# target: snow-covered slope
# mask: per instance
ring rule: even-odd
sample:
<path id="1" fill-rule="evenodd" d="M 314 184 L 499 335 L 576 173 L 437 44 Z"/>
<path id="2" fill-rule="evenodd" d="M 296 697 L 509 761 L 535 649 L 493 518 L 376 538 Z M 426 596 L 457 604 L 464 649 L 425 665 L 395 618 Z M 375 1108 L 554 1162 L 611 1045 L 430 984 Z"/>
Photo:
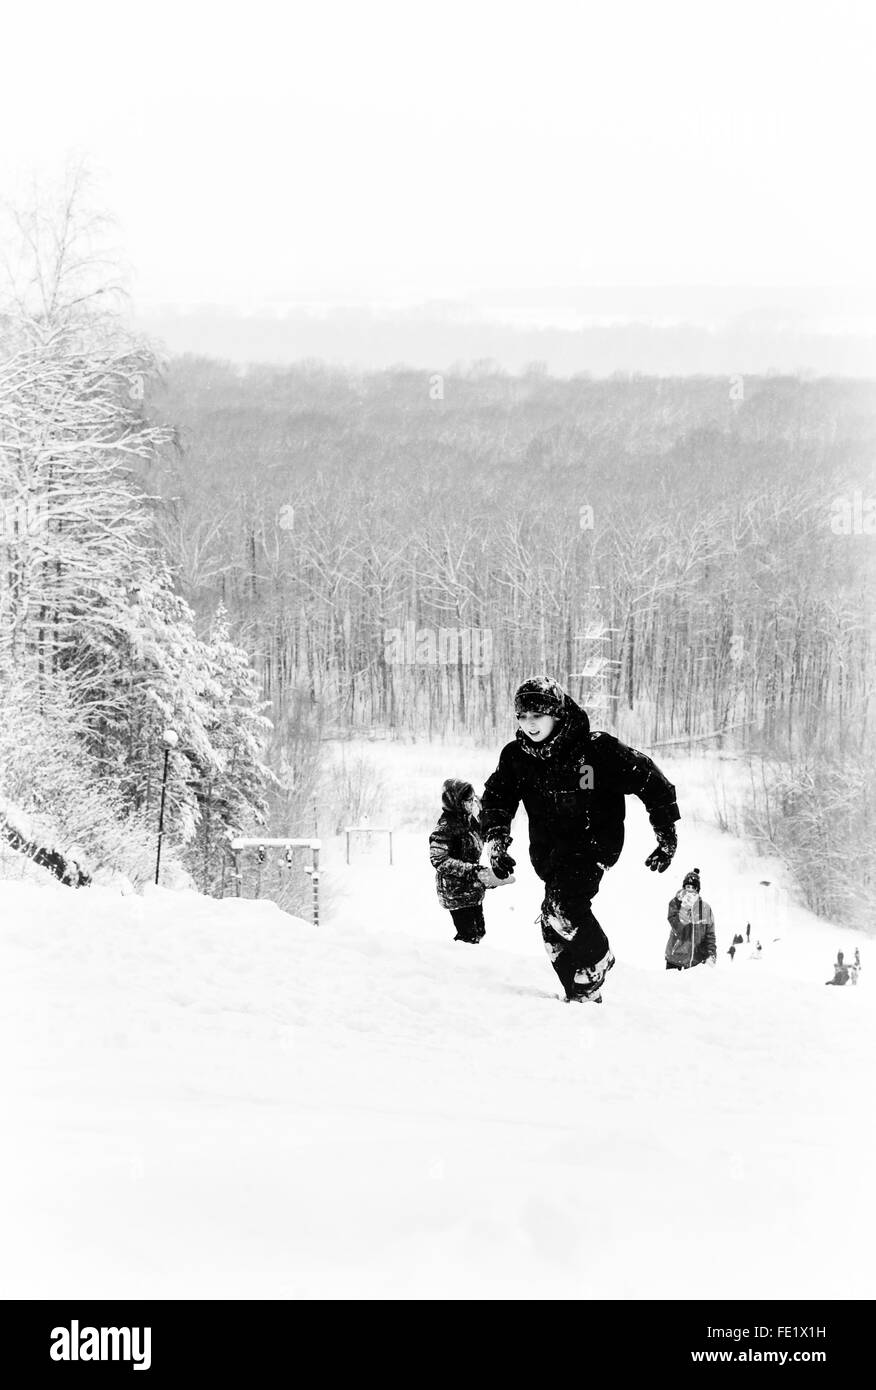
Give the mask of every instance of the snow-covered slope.
<path id="1" fill-rule="evenodd" d="M 452 942 L 449 917 L 437 907 L 422 834 L 401 833 L 390 870 L 383 845 L 358 848 L 348 869 L 338 841 L 324 855 L 335 916 L 318 931 L 265 902 L 223 901 L 154 889 L 142 897 L 29 883 L 0 883 L 0 1048 L 3 1058 L 4 1296 L 109 1297 L 873 1297 L 874 1137 L 869 1076 L 876 1034 L 867 955 L 858 989 L 825 989 L 835 949 L 855 942 L 759 886 L 764 867 L 704 824 L 685 824 L 677 864 L 699 867 L 719 924 L 720 966 L 680 975 L 663 971 L 666 905 L 679 874 L 651 875 L 641 865 L 652 840 L 644 813 L 630 806 L 628 847 L 596 902 L 618 958 L 601 1007 L 562 1005 L 534 924 L 539 888 L 520 853 L 520 882 L 487 896 L 488 937 L 477 949 Z M 724 955 L 733 930 L 748 919 L 765 944 L 763 961 Z"/>

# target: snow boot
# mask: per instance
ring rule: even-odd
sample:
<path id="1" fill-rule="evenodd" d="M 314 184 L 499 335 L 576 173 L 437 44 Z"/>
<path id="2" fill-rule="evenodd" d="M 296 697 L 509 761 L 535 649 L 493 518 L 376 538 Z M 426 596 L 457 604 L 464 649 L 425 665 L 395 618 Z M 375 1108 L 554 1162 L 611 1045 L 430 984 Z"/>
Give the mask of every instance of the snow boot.
<path id="1" fill-rule="evenodd" d="M 567 994 L 564 1002 L 568 1003 L 577 1002 L 588 1002 L 600 1004 L 604 1001 L 598 987 L 589 992 L 583 988 L 579 988 L 575 993 Z"/>
<path id="2" fill-rule="evenodd" d="M 570 981 L 566 985 L 567 996 L 579 1002 L 603 1002 L 600 990 L 608 971 L 612 969 L 615 963 L 613 952 L 609 949 L 601 960 L 591 967 L 580 967 L 576 969 Z"/>

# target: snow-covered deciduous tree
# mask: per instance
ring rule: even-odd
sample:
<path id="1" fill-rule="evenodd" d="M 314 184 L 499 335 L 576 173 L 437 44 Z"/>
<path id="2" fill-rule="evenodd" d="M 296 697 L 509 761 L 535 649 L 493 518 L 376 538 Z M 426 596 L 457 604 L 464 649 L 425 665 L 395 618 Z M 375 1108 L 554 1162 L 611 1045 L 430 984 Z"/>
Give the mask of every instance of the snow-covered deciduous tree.
<path id="1" fill-rule="evenodd" d="M 97 306 L 100 296 L 87 244 L 92 225 L 78 212 L 76 184 L 57 212 L 54 235 L 49 235 L 44 208 L 13 220 L 20 240 L 2 323 L 3 354 L 0 363 L 0 493 L 3 499 L 0 671 L 12 668 L 32 670 L 36 697 L 42 700 L 49 681 L 61 672 L 77 705 L 95 705 L 92 717 L 99 717 L 100 661 L 92 659 L 123 622 L 130 585 L 149 569 L 149 519 L 137 473 L 168 438 L 168 429 L 151 424 L 143 412 L 144 385 L 158 367 L 151 351 L 126 333 L 118 317 Z"/>
<path id="2" fill-rule="evenodd" d="M 96 857 L 117 840 L 107 828 L 133 816 L 126 829 L 146 827 L 157 814 L 157 792 L 163 765 L 162 731 L 171 724 L 181 739 L 169 765 L 167 831 L 182 844 L 191 844 L 203 814 L 211 825 L 225 816 L 243 821 L 263 813 L 265 769 L 259 758 L 267 722 L 259 715 L 256 679 L 244 654 L 229 641 L 223 623 L 208 641 L 200 640 L 191 607 L 175 592 L 155 524 L 156 501 L 145 493 L 147 471 L 173 438 L 173 428 L 152 422 L 144 406 L 147 384 L 159 369 L 151 349 L 128 333 L 118 310 L 118 286 L 94 237 L 101 227 L 84 210 L 85 179 L 75 171 L 54 208 L 41 200 L 10 218 L 4 307 L 0 320 L 0 691 L 18 721 L 27 712 L 29 733 L 46 767 L 65 766 L 64 788 L 73 774 L 97 802 L 82 836 Z M 9 747 L 0 762 L 0 796 L 14 783 L 20 806 L 41 801 L 36 776 L 32 796 L 22 784 L 22 768 Z M 57 821 L 42 833 L 69 836 L 75 809 L 72 797 L 59 793 L 52 801 Z"/>

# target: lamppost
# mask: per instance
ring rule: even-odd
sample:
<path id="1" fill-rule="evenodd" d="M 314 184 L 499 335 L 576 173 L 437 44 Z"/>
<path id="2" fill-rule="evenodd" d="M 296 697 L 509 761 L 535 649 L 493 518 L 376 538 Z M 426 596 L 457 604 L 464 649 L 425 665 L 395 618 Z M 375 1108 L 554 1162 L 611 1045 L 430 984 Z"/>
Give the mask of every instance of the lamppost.
<path id="1" fill-rule="evenodd" d="M 160 864 L 163 830 L 168 763 L 170 751 L 178 745 L 179 737 L 175 730 L 169 727 L 164 730 L 162 737 L 165 751 L 163 769 L 158 830 L 158 837 L 155 876 L 155 885 L 159 883 Z"/>

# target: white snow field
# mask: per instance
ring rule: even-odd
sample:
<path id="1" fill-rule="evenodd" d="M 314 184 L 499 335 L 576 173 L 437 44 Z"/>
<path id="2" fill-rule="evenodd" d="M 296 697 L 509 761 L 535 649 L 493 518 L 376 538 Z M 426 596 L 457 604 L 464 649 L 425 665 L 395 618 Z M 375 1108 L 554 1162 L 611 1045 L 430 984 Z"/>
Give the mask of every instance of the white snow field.
<path id="1" fill-rule="evenodd" d="M 390 869 L 382 836 L 355 849 L 348 869 L 340 839 L 326 842 L 325 884 L 332 915 L 318 930 L 264 901 L 218 901 L 187 891 L 124 896 L 105 888 L 76 891 L 33 878 L 0 882 L 0 949 L 4 1212 L 2 1295 L 8 1298 L 871 1298 L 876 1292 L 872 1061 L 876 1039 L 868 942 L 794 907 L 776 871 L 705 821 L 705 762 L 672 763 L 684 818 L 676 864 L 660 877 L 642 867 L 654 840 L 640 804 L 628 799 L 627 847 L 594 904 L 618 958 L 600 1006 L 563 1004 L 534 922 L 540 887 L 527 864 L 525 818 L 515 824 L 518 884 L 487 895 L 487 939 L 477 948 L 453 942 L 449 915 L 437 906 L 426 846 L 445 774 L 482 778 L 495 756 L 482 750 L 394 746 L 378 755 L 395 791 L 371 822 L 401 824 Z M 720 963 L 681 974 L 663 970 L 667 901 L 694 864 L 717 919 Z M 824 988 L 838 946 L 850 957 L 859 943 L 864 966 L 858 987 Z M 734 931 L 751 922 L 763 959 L 725 955 Z M 399 794 L 418 807 L 423 828 L 414 830 Z"/>

